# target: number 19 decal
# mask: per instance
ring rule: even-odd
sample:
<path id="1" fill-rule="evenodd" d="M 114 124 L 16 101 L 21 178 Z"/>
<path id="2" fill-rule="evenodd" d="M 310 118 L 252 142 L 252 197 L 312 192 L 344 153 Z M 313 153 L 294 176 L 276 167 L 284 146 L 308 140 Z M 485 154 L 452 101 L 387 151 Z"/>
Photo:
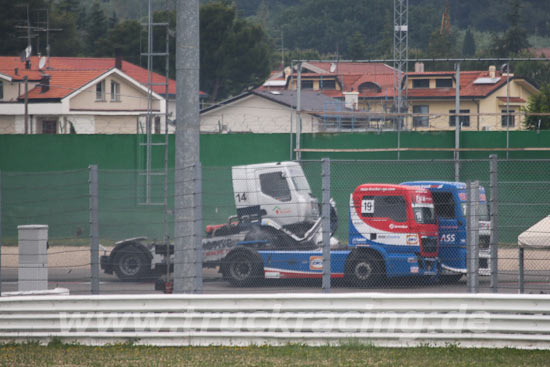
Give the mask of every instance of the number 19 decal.
<path id="1" fill-rule="evenodd" d="M 361 209 L 361 213 L 364 214 L 373 214 L 374 212 L 374 200 L 364 199 L 362 200 Z"/>

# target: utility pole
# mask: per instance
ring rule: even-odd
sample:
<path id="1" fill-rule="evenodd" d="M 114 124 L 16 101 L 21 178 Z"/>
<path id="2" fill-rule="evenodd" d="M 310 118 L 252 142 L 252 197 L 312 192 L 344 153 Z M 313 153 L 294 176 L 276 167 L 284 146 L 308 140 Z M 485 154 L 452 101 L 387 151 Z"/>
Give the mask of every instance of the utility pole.
<path id="1" fill-rule="evenodd" d="M 24 96 L 24 124 L 25 134 L 29 134 L 29 125 L 28 104 L 28 77 L 26 74 L 24 77 L 24 87 L 25 91 Z"/>
<path id="2" fill-rule="evenodd" d="M 196 174 L 194 167 L 198 165 L 200 161 L 199 98 L 199 0 L 178 0 L 177 5 L 176 71 L 177 91 L 177 110 L 175 160 L 175 198 L 174 207 L 175 211 L 174 238 L 175 245 L 174 282 L 174 293 L 194 293 L 198 291 L 196 281 L 198 268 L 197 261 L 202 262 L 194 242 L 200 239 L 201 233 L 196 233 L 198 227 L 195 222 L 195 214 L 194 210 L 198 200 L 195 194 Z"/>
<path id="3" fill-rule="evenodd" d="M 394 85 L 393 106 L 394 112 L 398 114 L 394 121 L 396 121 L 397 139 L 397 148 L 400 149 L 400 132 L 404 124 L 405 118 L 402 114 L 408 112 L 408 106 L 407 102 L 408 92 L 408 81 L 402 85 L 404 80 L 403 76 L 408 70 L 408 0 L 394 0 L 394 24 L 393 51 Z M 397 159 L 400 159 L 400 152 L 398 149 L 397 154 Z"/>
<path id="4" fill-rule="evenodd" d="M 455 63 L 456 72 L 455 103 L 455 150 L 454 154 L 455 176 L 455 181 L 460 181 L 460 164 L 459 160 L 460 158 L 460 154 L 458 150 L 460 147 L 460 132 L 461 128 L 460 123 L 460 70 L 460 62 Z"/>

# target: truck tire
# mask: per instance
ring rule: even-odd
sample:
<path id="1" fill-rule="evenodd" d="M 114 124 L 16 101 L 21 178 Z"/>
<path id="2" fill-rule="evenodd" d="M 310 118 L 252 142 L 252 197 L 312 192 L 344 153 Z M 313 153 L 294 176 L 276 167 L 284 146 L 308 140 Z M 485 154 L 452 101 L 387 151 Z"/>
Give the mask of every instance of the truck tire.
<path id="1" fill-rule="evenodd" d="M 116 253 L 113 263 L 113 268 L 118 278 L 123 281 L 140 281 L 152 279 L 151 266 L 151 261 L 144 253 L 134 246 L 126 246 Z"/>
<path id="2" fill-rule="evenodd" d="M 378 284 L 383 277 L 383 273 L 384 273 L 381 261 L 373 256 L 370 256 L 366 254 L 362 254 L 353 258 L 346 264 L 345 275 L 348 280 L 353 286 L 362 287 L 370 286 Z"/>
<path id="3" fill-rule="evenodd" d="M 225 261 L 226 262 L 224 276 L 233 286 L 242 287 L 250 286 L 259 282 L 263 277 L 263 267 L 260 259 L 257 259 L 254 255 L 249 252 L 241 251 L 236 252 L 228 255 Z"/>
<path id="4" fill-rule="evenodd" d="M 439 282 L 442 284 L 454 284 L 458 282 L 462 278 L 463 274 L 452 274 L 450 275 L 440 275 L 439 278 Z"/>

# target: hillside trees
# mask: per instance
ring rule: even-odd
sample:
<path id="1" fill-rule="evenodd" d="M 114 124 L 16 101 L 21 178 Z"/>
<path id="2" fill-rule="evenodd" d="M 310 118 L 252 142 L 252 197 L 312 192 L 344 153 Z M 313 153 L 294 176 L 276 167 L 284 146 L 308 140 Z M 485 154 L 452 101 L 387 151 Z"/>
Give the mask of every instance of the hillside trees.
<path id="1" fill-rule="evenodd" d="M 548 84 L 541 88 L 541 92 L 530 97 L 526 111 L 529 113 L 550 113 L 550 85 Z M 550 116 L 544 116 L 528 115 L 524 123 L 525 127 L 530 130 L 535 130 L 539 128 L 542 129 L 550 129 Z"/>
<path id="2" fill-rule="evenodd" d="M 201 61 L 200 76 L 200 89 L 210 94 L 210 99 L 214 101 L 239 93 L 249 86 L 256 86 L 262 83 L 269 74 L 270 70 L 270 52 L 267 37 L 262 27 L 237 17 L 235 7 L 221 2 L 212 2 L 200 7 L 200 57 Z"/>

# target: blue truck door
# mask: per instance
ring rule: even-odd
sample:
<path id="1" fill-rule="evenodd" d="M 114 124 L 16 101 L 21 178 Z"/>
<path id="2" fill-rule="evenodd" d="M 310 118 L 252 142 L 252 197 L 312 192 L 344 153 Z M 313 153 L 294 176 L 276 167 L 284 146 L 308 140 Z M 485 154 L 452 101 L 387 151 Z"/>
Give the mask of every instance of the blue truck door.
<path id="1" fill-rule="evenodd" d="M 436 211 L 439 221 L 439 233 L 440 239 L 439 256 L 441 264 L 445 269 L 445 266 L 456 269 L 464 270 L 466 267 L 465 258 L 466 260 L 465 235 L 463 230 L 465 225 L 465 220 L 462 214 L 459 198 L 452 191 L 436 190 L 432 190 L 432 195 Z"/>

